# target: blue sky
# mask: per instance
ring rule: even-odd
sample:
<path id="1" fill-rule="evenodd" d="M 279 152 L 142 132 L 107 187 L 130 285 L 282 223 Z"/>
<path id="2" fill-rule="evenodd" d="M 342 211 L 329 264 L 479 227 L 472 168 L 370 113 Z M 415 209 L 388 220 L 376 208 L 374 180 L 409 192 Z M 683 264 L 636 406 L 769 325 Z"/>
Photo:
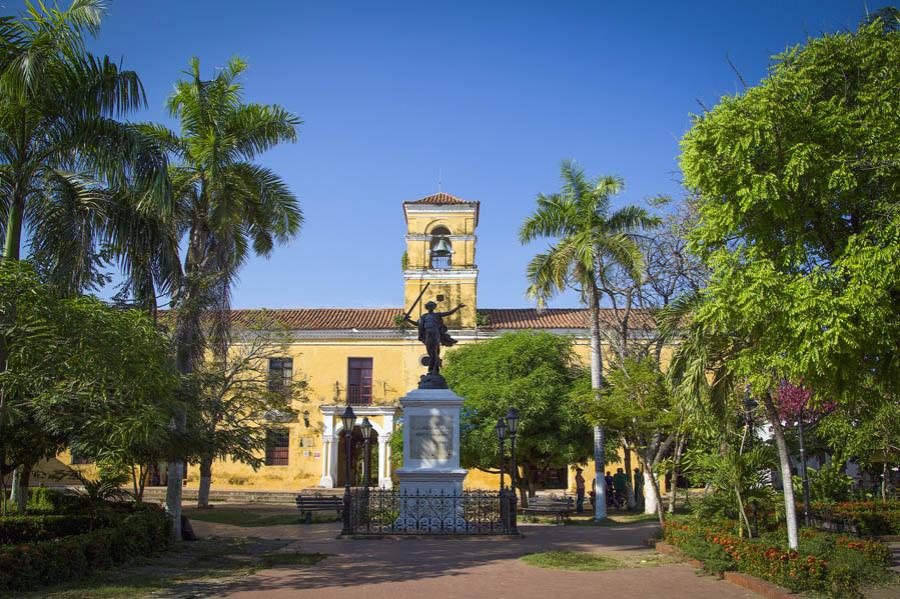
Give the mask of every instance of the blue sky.
<path id="1" fill-rule="evenodd" d="M 619 174 L 627 180 L 619 203 L 635 203 L 661 193 L 679 196 L 678 145 L 701 101 L 708 105 L 740 88 L 727 56 L 751 84 L 764 77 L 770 56 L 815 34 L 855 26 L 864 14 L 863 0 L 588 2 L 250 2 L 195 0 L 114 1 L 93 51 L 107 53 L 141 74 L 151 107 L 134 119 L 168 122 L 162 103 L 191 56 L 198 56 L 207 75 L 235 54 L 250 61 L 245 80 L 248 100 L 281 104 L 304 119 L 298 143 L 268 152 L 261 160 L 282 175 L 300 199 L 307 219 L 302 233 L 290 245 L 278 248 L 269 260 L 254 259 L 244 268 L 232 302 L 236 307 L 399 306 L 404 299 L 399 260 L 404 248 L 401 202 L 443 190 L 482 203 L 477 255 L 480 307 L 525 307 L 525 265 L 542 244 L 522 248 L 515 237 L 519 223 L 533 207 L 535 193 L 557 190 L 559 161 L 567 157 L 580 161 L 590 174 Z M 575 305 L 576 298 L 566 296 L 553 305 Z M 885 3 L 869 0 L 870 10 Z"/>

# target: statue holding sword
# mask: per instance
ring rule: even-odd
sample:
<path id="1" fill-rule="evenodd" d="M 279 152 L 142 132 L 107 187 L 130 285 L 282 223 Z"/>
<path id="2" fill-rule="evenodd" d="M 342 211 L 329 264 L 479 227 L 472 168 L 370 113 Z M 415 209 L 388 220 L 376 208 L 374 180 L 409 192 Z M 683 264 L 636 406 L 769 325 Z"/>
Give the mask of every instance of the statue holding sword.
<path id="1" fill-rule="evenodd" d="M 412 307 L 403 315 L 404 320 L 418 327 L 418 340 L 425 345 L 429 361 L 428 368 L 428 374 L 421 377 L 419 388 L 446 388 L 446 383 L 440 373 L 441 362 L 440 351 L 441 346 L 452 346 L 458 342 L 449 336 L 447 327 L 443 322 L 443 318 L 452 315 L 465 306 L 461 302 L 457 307 L 445 312 L 436 312 L 437 305 L 434 301 L 430 301 L 425 304 L 426 312 L 416 321 L 409 316 L 430 284 L 422 290 Z"/>

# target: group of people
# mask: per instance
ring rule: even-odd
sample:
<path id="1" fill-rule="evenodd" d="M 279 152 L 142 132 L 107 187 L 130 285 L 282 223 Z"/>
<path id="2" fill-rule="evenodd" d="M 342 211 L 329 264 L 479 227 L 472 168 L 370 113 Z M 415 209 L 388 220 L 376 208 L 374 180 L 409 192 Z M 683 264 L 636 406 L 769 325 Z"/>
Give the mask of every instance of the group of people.
<path id="1" fill-rule="evenodd" d="M 628 476 L 622 468 L 618 468 L 615 475 L 611 475 L 608 470 L 605 474 L 604 479 L 606 490 L 606 500 L 607 506 L 613 506 L 624 510 L 627 506 L 627 498 Z M 576 468 L 576 512 L 584 513 L 585 481 L 582 468 Z M 643 497 L 642 489 L 643 481 L 642 471 L 638 468 L 634 468 L 633 488 L 635 500 L 638 504 L 642 503 Z M 595 502 L 595 491 L 591 490 L 590 495 L 590 501 L 593 506 Z"/>

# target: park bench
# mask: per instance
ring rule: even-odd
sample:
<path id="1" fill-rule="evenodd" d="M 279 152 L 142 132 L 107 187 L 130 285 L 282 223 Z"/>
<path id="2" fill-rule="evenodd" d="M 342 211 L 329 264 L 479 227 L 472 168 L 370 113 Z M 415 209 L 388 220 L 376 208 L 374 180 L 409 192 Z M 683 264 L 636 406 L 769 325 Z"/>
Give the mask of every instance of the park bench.
<path id="1" fill-rule="evenodd" d="M 343 506 L 342 498 L 335 495 L 311 494 L 301 494 L 296 496 L 295 500 L 298 510 L 304 518 L 305 523 L 312 524 L 312 513 L 316 511 L 336 511 L 339 516 L 342 512 Z"/>
<path id="2" fill-rule="evenodd" d="M 523 514 L 532 515 L 552 515 L 559 524 L 566 521 L 574 510 L 575 507 L 573 498 L 565 495 L 561 496 L 537 497 L 529 498 L 529 505 L 521 510 Z"/>

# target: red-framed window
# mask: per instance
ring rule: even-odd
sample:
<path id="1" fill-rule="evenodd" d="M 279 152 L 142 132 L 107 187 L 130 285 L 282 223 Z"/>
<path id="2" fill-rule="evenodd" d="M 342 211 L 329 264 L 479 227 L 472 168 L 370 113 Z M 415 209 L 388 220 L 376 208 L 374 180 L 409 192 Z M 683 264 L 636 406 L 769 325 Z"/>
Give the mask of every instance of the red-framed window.
<path id="1" fill-rule="evenodd" d="M 372 403 L 373 358 L 348 358 L 348 403 L 351 405 L 368 405 Z"/>

